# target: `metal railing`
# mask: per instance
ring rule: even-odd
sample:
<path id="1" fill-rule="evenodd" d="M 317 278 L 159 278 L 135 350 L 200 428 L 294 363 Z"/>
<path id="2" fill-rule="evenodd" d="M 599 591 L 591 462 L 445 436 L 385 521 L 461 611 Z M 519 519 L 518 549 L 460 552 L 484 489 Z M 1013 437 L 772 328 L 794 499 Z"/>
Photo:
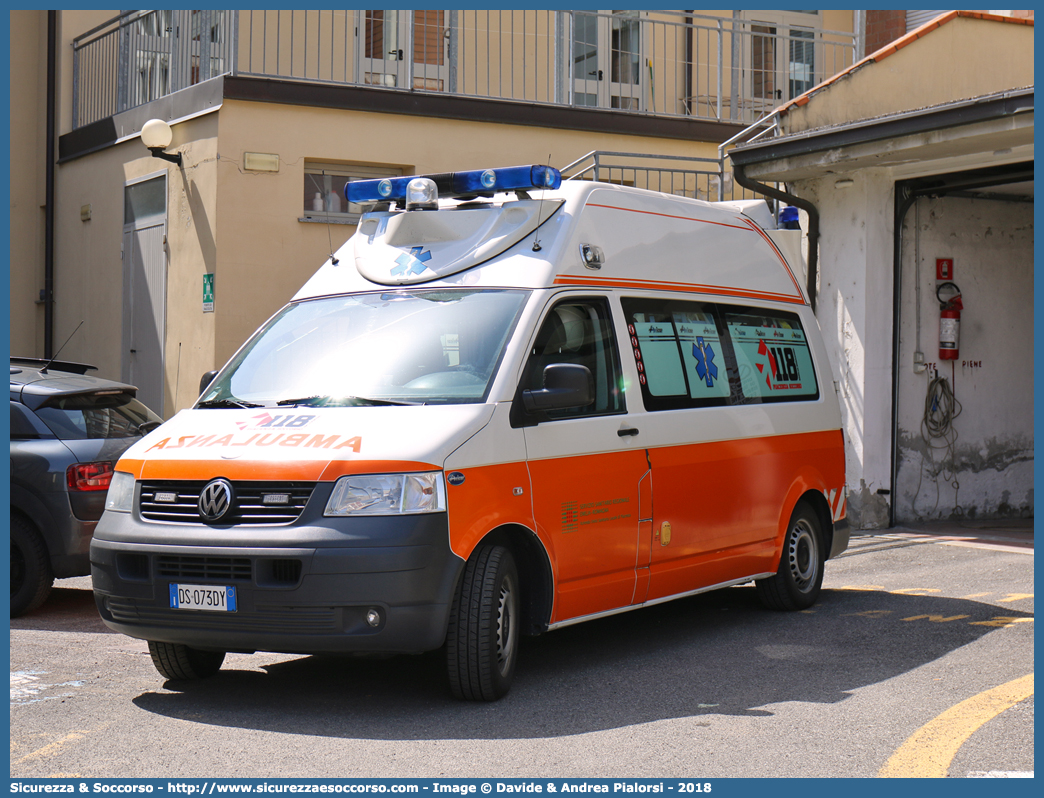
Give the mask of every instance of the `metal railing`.
<path id="1" fill-rule="evenodd" d="M 237 21 L 235 12 L 224 10 L 154 10 L 126 12 L 73 39 L 73 127 L 77 128 L 144 104 L 232 70 L 235 58 Z"/>
<path id="2" fill-rule="evenodd" d="M 724 175 L 725 184 L 724 191 L 730 199 L 741 197 L 732 195 L 731 175 L 723 171 L 721 162 L 713 158 L 687 157 L 604 151 L 593 151 L 560 169 L 564 180 L 579 179 L 630 186 L 703 200 L 718 200 Z"/>
<path id="3" fill-rule="evenodd" d="M 624 113 L 750 123 L 785 101 L 852 64 L 856 45 L 852 33 L 667 11 L 597 13 L 592 11 L 516 10 L 213 10 L 209 11 L 137 11 L 125 13 L 74 40 L 74 126 L 81 126 L 222 73 L 308 82 L 378 87 L 390 91 L 435 93 L 542 104 L 604 108 Z"/>

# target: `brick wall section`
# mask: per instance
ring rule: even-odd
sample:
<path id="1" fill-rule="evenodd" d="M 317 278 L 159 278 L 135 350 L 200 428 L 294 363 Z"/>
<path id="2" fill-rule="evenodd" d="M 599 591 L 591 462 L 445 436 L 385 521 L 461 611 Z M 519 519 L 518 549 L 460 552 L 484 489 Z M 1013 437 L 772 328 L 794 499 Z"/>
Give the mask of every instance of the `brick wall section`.
<path id="1" fill-rule="evenodd" d="M 872 54 L 906 33 L 906 10 L 866 10 L 865 55 Z"/>

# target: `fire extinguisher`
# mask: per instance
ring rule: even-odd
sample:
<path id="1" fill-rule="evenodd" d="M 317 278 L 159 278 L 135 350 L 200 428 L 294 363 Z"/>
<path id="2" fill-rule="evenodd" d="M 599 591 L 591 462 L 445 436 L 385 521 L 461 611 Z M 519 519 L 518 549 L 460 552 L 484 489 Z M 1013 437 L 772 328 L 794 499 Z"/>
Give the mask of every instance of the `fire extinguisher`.
<path id="1" fill-rule="evenodd" d="M 959 335 L 961 311 L 963 307 L 960 290 L 954 282 L 943 282 L 938 285 L 936 294 L 940 305 L 939 334 L 939 360 L 956 360 L 959 356 Z M 944 301 L 939 294 L 944 287 L 951 287 L 956 293 Z"/>

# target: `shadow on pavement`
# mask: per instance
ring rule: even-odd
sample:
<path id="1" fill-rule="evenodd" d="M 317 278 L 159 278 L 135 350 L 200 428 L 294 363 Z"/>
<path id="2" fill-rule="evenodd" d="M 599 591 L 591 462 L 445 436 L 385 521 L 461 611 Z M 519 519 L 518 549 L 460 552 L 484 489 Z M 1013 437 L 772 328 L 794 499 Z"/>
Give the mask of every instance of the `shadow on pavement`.
<path id="1" fill-rule="evenodd" d="M 779 613 L 762 609 L 752 587 L 736 587 L 559 630 L 523 642 L 514 687 L 504 699 L 492 704 L 458 703 L 448 695 L 440 652 L 375 660 L 312 656 L 265 666 L 265 672 L 224 670 L 210 679 L 192 683 L 167 682 L 168 692 L 142 693 L 133 702 L 144 711 L 213 725 L 346 738 L 385 739 L 507 739 L 574 735 L 673 718 L 713 714 L 771 716 L 771 704 L 788 701 L 831 703 L 844 700 L 851 691 L 910 671 L 1030 615 L 970 600 L 870 591 L 826 590 L 811 612 Z"/>

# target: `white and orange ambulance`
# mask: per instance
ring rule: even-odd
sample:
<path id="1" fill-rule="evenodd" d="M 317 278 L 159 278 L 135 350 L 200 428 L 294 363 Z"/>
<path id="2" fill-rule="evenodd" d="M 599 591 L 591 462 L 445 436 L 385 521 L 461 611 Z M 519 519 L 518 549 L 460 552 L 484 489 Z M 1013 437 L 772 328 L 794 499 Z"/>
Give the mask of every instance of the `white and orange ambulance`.
<path id="1" fill-rule="evenodd" d="M 767 232 L 734 207 L 599 182 L 564 181 L 554 168 L 530 166 L 348 183 L 348 201 L 369 205 L 354 236 L 215 374 L 206 375 L 199 400 L 130 449 L 119 462 L 90 550 L 98 610 L 109 628 L 147 641 L 157 670 L 171 680 L 214 674 L 227 652 L 418 652 L 444 648 L 452 693 L 467 699 L 496 699 L 509 690 L 522 633 L 528 635 L 751 580 L 769 608 L 800 609 L 817 600 L 826 560 L 846 549 L 844 448 L 838 402 L 819 329 L 794 269 Z"/>

